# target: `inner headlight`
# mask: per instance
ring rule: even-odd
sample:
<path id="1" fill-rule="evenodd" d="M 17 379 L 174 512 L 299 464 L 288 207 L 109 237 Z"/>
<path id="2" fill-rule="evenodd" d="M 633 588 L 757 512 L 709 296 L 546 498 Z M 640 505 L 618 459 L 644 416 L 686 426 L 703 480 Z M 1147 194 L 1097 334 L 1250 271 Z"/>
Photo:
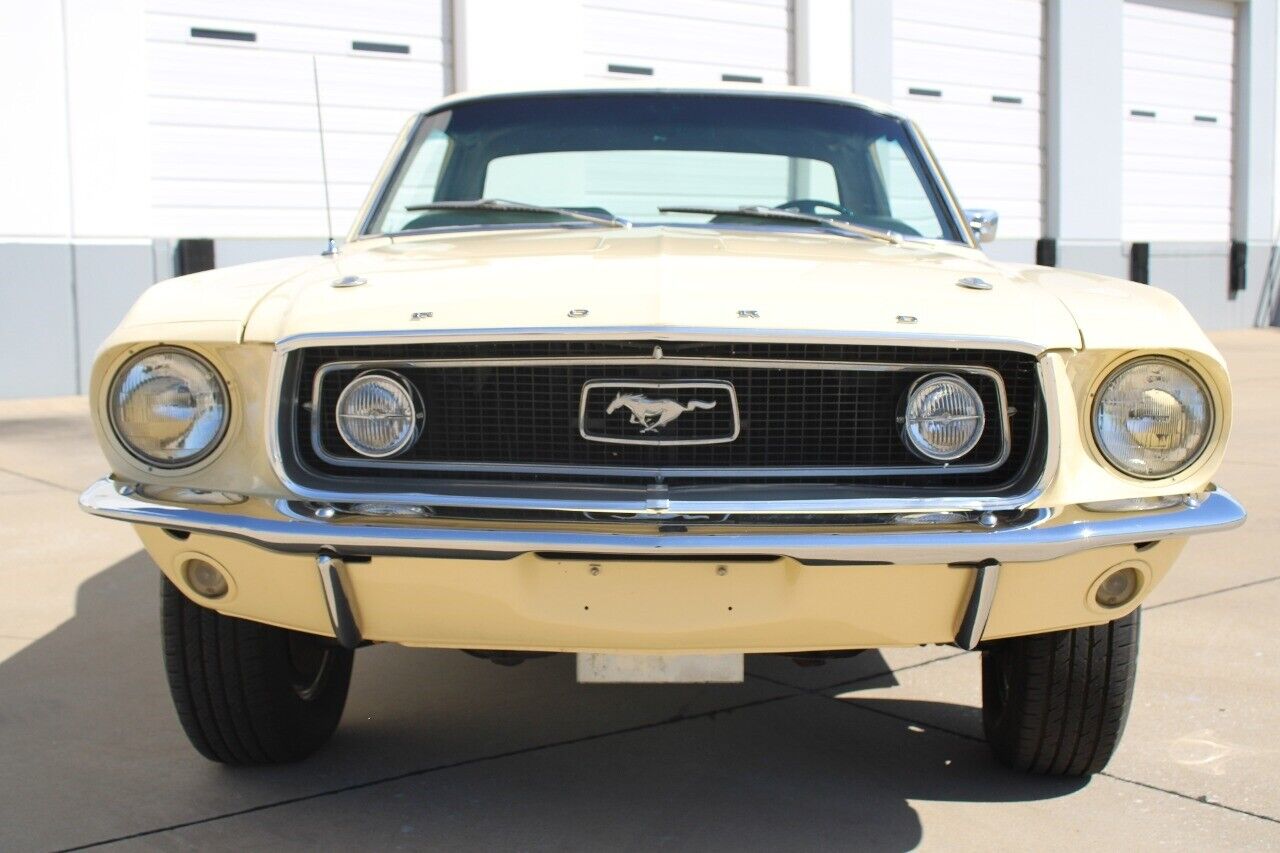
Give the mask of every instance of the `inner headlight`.
<path id="1" fill-rule="evenodd" d="M 203 358 L 190 351 L 167 347 L 158 347 L 141 352 L 126 363 L 117 373 L 111 386 L 108 407 L 110 422 L 117 437 L 128 451 L 147 464 L 164 468 L 175 468 L 193 464 L 211 453 L 225 433 L 228 422 L 228 392 L 225 384 L 214 368 Z"/>
<path id="2" fill-rule="evenodd" d="M 984 406 L 978 392 L 965 380 L 955 374 L 931 374 L 917 381 L 908 394 L 903 423 L 903 436 L 909 447 L 920 456 L 933 461 L 949 461 L 957 459 L 971 451 L 981 438 L 985 422 Z"/>
<path id="3" fill-rule="evenodd" d="M 418 437 L 419 411 L 411 385 L 400 375 L 389 372 L 367 372 L 356 377 L 340 394 L 336 406 L 336 420 L 339 433 L 348 446 L 363 456 L 381 458 L 393 456 L 405 450 Z"/>
<path id="4" fill-rule="evenodd" d="M 1189 467 L 1205 449 L 1211 430 L 1213 415 L 1209 393 L 1202 380 L 1194 373 L 1173 360 L 1164 358 L 1142 358 L 1126 364 L 1111 374 L 1100 387 L 1093 409 L 1093 432 L 1099 448 L 1108 461 L 1126 474 L 1145 479 L 1157 479 L 1173 475 Z"/>

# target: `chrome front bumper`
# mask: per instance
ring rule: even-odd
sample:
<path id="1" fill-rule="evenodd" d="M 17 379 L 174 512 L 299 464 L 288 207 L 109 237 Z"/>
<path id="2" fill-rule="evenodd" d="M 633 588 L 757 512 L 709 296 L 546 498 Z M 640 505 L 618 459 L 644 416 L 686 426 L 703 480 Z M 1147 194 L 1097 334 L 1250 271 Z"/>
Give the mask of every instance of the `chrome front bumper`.
<path id="1" fill-rule="evenodd" d="M 1233 529 L 1247 518 L 1243 507 L 1223 490 L 1210 491 L 1201 499 L 1158 511 L 1097 514 L 1074 508 L 1038 510 L 1022 514 L 1016 521 L 962 530 L 865 530 L 830 532 L 729 532 L 639 533 L 546 528 L 488 528 L 380 523 L 377 519 L 345 517 L 326 521 L 297 511 L 286 501 L 256 501 L 251 513 L 242 505 L 223 507 L 193 506 L 147 500 L 109 478 L 92 484 L 80 497 L 81 508 L 95 515 L 138 524 L 232 537 L 274 550 L 295 552 L 396 553 L 427 557 L 502 559 L 535 551 L 589 555 L 663 555 L 707 559 L 722 555 L 765 555 L 791 558 L 807 563 L 939 564 L 988 561 L 1036 563 L 1106 546 L 1147 542 Z"/>

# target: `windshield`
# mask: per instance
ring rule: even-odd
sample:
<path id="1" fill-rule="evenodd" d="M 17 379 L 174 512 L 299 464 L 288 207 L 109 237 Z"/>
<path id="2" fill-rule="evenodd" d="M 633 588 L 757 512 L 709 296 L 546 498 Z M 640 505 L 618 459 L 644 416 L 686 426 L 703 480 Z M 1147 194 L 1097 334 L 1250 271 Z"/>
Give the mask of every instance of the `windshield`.
<path id="1" fill-rule="evenodd" d="M 594 93 L 500 97 L 464 103 L 423 117 L 366 226 L 365 234 L 390 234 L 434 228 L 521 225 L 604 227 L 610 217 L 640 225 L 683 223 L 739 228 L 822 227 L 805 219 L 731 215 L 736 208 L 777 208 L 910 237 L 964 240 L 903 121 L 851 105 L 780 97 L 655 93 Z M 485 205 L 432 205 L 481 200 Z M 703 208 L 697 213 L 662 208 Z"/>

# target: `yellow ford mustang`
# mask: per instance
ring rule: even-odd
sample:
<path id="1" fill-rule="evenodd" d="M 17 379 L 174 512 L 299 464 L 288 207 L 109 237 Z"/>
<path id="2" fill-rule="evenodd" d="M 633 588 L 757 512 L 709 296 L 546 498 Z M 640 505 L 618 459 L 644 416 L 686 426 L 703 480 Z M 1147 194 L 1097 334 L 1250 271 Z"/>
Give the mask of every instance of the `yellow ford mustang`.
<path id="1" fill-rule="evenodd" d="M 802 91 L 574 90 L 451 98 L 412 121 L 399 139 L 340 252 L 218 270 L 159 283 L 144 295 L 99 352 L 91 379 L 95 424 L 112 473 L 81 496 L 85 510 L 133 524 L 163 573 L 164 647 L 177 714 L 196 749 L 233 765 L 296 760 L 318 749 L 339 723 L 356 648 L 371 641 L 460 649 L 507 664 L 546 652 L 576 652 L 581 681 L 740 681 L 745 653 L 833 655 L 875 647 L 937 643 L 982 650 L 985 730 L 997 758 L 1037 773 L 1090 774 L 1105 766 L 1122 731 L 1135 674 L 1140 606 L 1191 536 L 1242 524 L 1242 507 L 1212 484 L 1230 427 L 1230 388 L 1223 360 L 1176 299 L 1151 287 L 1060 269 L 992 263 L 977 246 L 996 232 L 992 211 L 962 212 L 916 127 L 883 105 Z"/>

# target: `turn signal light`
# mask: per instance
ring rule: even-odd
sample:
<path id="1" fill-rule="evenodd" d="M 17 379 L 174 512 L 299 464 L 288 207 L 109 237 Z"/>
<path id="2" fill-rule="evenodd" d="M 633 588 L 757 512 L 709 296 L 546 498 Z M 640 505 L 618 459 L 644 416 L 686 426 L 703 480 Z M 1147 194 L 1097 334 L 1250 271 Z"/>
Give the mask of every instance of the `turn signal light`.
<path id="1" fill-rule="evenodd" d="M 184 566 L 184 572 L 187 582 L 191 588 L 201 596 L 211 599 L 220 599 L 229 592 L 229 585 L 221 570 L 209 562 L 199 559 L 189 559 Z"/>
<path id="2" fill-rule="evenodd" d="M 1112 572 L 1099 586 L 1095 595 L 1096 601 L 1100 606 L 1108 608 L 1118 608 L 1132 601 L 1139 591 L 1141 584 L 1141 578 L 1137 570 L 1132 567 L 1124 567 Z"/>

